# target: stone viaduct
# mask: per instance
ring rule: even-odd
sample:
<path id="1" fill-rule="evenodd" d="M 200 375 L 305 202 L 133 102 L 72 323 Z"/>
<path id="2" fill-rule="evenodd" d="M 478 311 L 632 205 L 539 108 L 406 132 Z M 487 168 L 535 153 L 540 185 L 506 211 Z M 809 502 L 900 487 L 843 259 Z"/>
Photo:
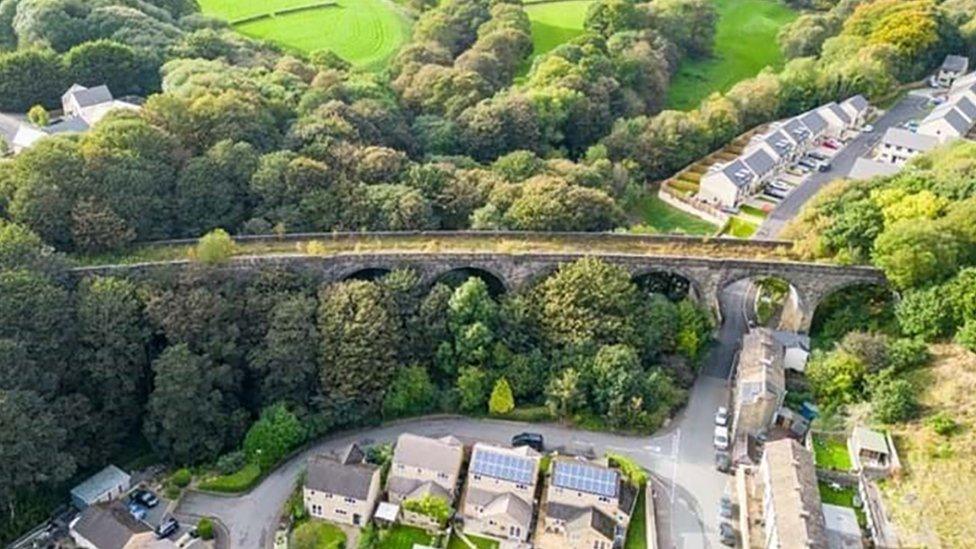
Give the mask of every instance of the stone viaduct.
<path id="1" fill-rule="evenodd" d="M 722 295 L 733 283 L 745 279 L 779 278 L 791 284 L 791 312 L 783 311 L 791 317 L 788 327 L 800 331 L 808 331 L 817 307 L 826 296 L 846 287 L 863 284 L 887 284 L 883 274 L 875 268 L 768 259 L 740 259 L 663 255 L 649 255 L 591 252 L 565 253 L 434 252 L 391 251 L 341 252 L 324 255 L 291 253 L 239 256 L 217 268 L 238 271 L 245 275 L 260 268 L 276 267 L 310 275 L 323 282 L 373 277 L 396 268 L 410 268 L 417 272 L 423 282 L 431 285 L 449 274 L 458 272 L 477 275 L 495 282 L 506 291 L 516 291 L 553 272 L 561 265 L 585 257 L 596 257 L 627 270 L 634 277 L 656 273 L 677 275 L 687 280 L 690 294 L 704 304 L 708 304 L 719 319 L 724 316 Z M 77 274 L 145 271 L 189 265 L 187 260 L 164 262 L 77 268 Z"/>

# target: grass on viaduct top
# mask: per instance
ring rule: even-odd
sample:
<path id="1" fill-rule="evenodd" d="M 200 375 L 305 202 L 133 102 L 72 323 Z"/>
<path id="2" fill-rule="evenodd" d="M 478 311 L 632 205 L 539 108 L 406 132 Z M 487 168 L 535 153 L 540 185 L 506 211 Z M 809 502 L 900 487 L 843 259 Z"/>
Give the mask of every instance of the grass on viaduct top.
<path id="1" fill-rule="evenodd" d="M 237 239 L 235 256 L 254 256 L 284 254 L 322 255 L 385 253 L 421 253 L 574 254 L 670 256 L 690 256 L 713 259 L 740 259 L 798 261 L 803 259 L 794 251 L 792 242 L 776 241 L 749 241 L 733 239 L 669 236 L 652 236 L 606 233 L 545 233 L 442 231 L 437 232 L 296 234 L 283 236 L 241 237 Z M 79 266 L 92 266 L 185 260 L 195 246 L 196 240 L 179 240 L 138 245 L 119 253 L 74 257 Z"/>

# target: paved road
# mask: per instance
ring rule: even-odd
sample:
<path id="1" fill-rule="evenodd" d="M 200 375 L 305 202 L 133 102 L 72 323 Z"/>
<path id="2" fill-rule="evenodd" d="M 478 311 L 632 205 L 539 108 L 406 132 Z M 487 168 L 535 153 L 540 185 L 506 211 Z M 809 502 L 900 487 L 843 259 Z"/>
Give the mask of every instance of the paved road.
<path id="1" fill-rule="evenodd" d="M 771 212 L 755 233 L 754 238 L 775 238 L 790 220 L 798 214 L 806 203 L 826 185 L 834 180 L 848 175 L 856 159 L 866 155 L 877 143 L 888 128 L 900 125 L 923 114 L 928 97 L 913 93 L 904 97 L 875 122 L 873 132 L 859 135 L 834 157 L 831 163 L 833 168 L 829 171 L 813 173 Z"/>
<path id="2" fill-rule="evenodd" d="M 391 442 L 403 431 L 433 436 L 452 434 L 463 439 L 507 443 L 513 435 L 527 429 L 544 434 L 548 447 L 591 448 L 599 454 L 610 451 L 627 454 L 652 471 L 658 481 L 663 547 L 684 549 L 717 548 L 717 506 L 730 477 L 717 472 L 714 467 L 714 452 L 711 441 L 714 409 L 728 402 L 729 393 L 726 381 L 745 326 L 742 312 L 747 282 L 743 281 L 729 287 L 720 298 L 725 322 L 691 393 L 689 404 L 665 429 L 651 437 L 634 437 L 576 430 L 554 425 L 527 425 L 515 422 L 461 418 L 418 420 L 351 433 L 339 434 L 323 441 L 279 467 L 250 493 L 239 497 L 228 497 L 191 492 L 183 497 L 177 514 L 217 517 L 229 530 L 232 548 L 264 549 L 272 546 L 278 512 L 292 491 L 308 456 L 314 453 L 336 450 L 352 442 L 370 443 Z"/>

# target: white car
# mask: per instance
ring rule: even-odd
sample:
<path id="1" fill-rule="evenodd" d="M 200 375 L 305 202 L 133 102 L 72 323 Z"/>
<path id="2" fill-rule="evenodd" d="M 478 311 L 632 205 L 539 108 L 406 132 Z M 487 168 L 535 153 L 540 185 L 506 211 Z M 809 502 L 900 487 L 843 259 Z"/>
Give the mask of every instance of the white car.
<path id="1" fill-rule="evenodd" d="M 730 443 L 728 436 L 728 431 L 726 427 L 722 426 L 716 426 L 714 432 L 713 442 L 716 449 L 724 451 L 729 449 Z"/>
<path id="2" fill-rule="evenodd" d="M 728 411 L 726 407 L 719 407 L 715 415 L 714 420 L 716 425 L 721 426 L 727 426 L 729 419 L 729 415 Z"/>

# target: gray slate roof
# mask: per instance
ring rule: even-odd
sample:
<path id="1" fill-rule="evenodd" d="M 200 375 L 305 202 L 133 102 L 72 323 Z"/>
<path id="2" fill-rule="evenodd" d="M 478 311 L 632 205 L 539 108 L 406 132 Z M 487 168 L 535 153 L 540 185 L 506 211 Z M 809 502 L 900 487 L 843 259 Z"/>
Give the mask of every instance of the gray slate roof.
<path id="1" fill-rule="evenodd" d="M 755 174 L 741 160 L 737 159 L 728 164 L 722 169 L 722 173 L 734 184 L 738 187 L 744 187 L 750 185 L 755 178 Z"/>
<path id="2" fill-rule="evenodd" d="M 601 511 L 593 507 L 590 507 L 583 510 L 583 514 L 567 524 L 567 530 L 573 531 L 585 528 L 592 528 L 608 540 L 614 540 L 617 526 L 616 522 L 610 517 Z"/>
<path id="3" fill-rule="evenodd" d="M 114 465 L 108 465 L 100 471 L 87 479 L 75 487 L 71 491 L 71 495 L 84 501 L 90 503 L 95 501 L 105 493 L 121 485 L 126 489 L 130 486 L 131 479 L 130 475 Z"/>
<path id="4" fill-rule="evenodd" d="M 845 111 L 835 102 L 831 102 L 824 107 L 829 110 L 841 120 L 846 124 L 851 124 L 851 119 Z"/>
<path id="5" fill-rule="evenodd" d="M 137 534 L 151 532 L 150 528 L 136 520 L 123 506 L 100 504 L 88 507 L 80 515 L 73 529 L 80 535 L 100 549 L 121 549 Z"/>
<path id="6" fill-rule="evenodd" d="M 782 157 L 788 156 L 793 151 L 794 147 L 793 142 L 781 131 L 775 131 L 766 136 L 763 141 L 772 148 Z"/>
<path id="7" fill-rule="evenodd" d="M 901 146 L 916 151 L 928 151 L 934 149 L 938 144 L 938 140 L 936 137 L 912 132 L 908 130 L 900 128 L 889 128 L 884 135 L 882 142 L 894 146 Z"/>
<path id="8" fill-rule="evenodd" d="M 957 108 L 954 108 L 945 113 L 944 119 L 951 127 L 961 134 L 966 134 L 972 126 L 970 123 Z"/>
<path id="9" fill-rule="evenodd" d="M 967 118 L 971 121 L 976 120 L 976 106 L 967 96 L 960 96 L 954 103 L 955 107 Z"/>
<path id="10" fill-rule="evenodd" d="M 782 129 L 795 141 L 798 142 L 808 139 L 810 135 L 810 131 L 804 124 L 800 122 L 798 118 L 793 118 L 785 122 Z"/>
<path id="11" fill-rule="evenodd" d="M 815 111 L 810 111 L 800 116 L 800 121 L 810 130 L 813 135 L 823 131 L 827 126 L 827 122 Z"/>
<path id="12" fill-rule="evenodd" d="M 861 112 L 865 110 L 869 107 L 869 103 L 863 95 L 858 94 L 858 95 L 853 96 L 844 101 L 844 103 L 854 108 L 857 112 Z"/>
<path id="13" fill-rule="evenodd" d="M 66 92 L 65 97 L 74 96 L 80 107 L 85 107 L 113 101 L 114 98 L 106 85 L 102 85 L 91 88 L 83 88 L 76 84 Z"/>
<path id="14" fill-rule="evenodd" d="M 374 473 L 377 469 L 376 465 L 364 463 L 358 463 L 345 464 L 330 456 L 319 455 L 309 458 L 307 468 L 306 487 L 310 489 L 365 501 L 368 497 Z"/>
<path id="15" fill-rule="evenodd" d="M 759 176 L 764 175 L 772 171 L 775 167 L 775 162 L 773 158 L 762 149 L 758 149 L 744 157 L 744 162 L 753 172 Z"/>
<path id="16" fill-rule="evenodd" d="M 436 471 L 451 475 L 458 475 L 463 458 L 463 446 L 456 438 L 450 437 L 435 439 L 406 433 L 399 436 L 394 452 L 393 459 L 393 465 L 401 464 L 409 467 L 413 467 Z"/>
<path id="17" fill-rule="evenodd" d="M 951 55 L 947 55 L 941 67 L 942 70 L 956 72 L 964 72 L 968 67 L 969 60 L 968 57 L 950 54 Z"/>
<path id="18" fill-rule="evenodd" d="M 484 514 L 488 516 L 496 515 L 505 515 L 522 524 L 530 524 L 532 517 L 532 509 L 531 505 L 512 493 L 505 493 L 497 496 L 489 503 L 485 507 Z"/>
<path id="19" fill-rule="evenodd" d="M 358 464 L 362 463 L 365 459 L 365 453 L 361 450 L 357 444 L 353 443 L 343 449 L 340 453 L 340 462 L 345 465 Z"/>

